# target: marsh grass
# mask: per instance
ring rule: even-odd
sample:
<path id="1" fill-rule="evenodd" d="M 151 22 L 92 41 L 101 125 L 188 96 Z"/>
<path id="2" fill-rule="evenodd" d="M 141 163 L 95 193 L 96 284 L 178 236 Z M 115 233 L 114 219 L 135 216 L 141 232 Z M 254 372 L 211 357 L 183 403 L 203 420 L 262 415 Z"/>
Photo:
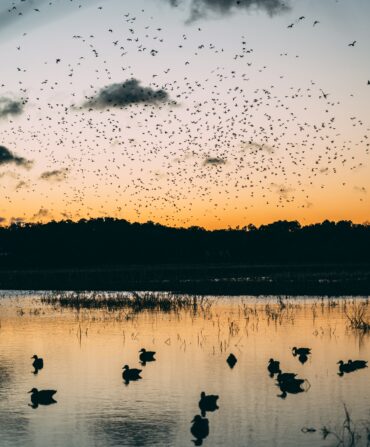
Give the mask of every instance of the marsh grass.
<path id="1" fill-rule="evenodd" d="M 366 332 L 370 331 L 370 323 L 367 319 L 368 307 L 368 300 L 359 303 L 355 302 L 351 305 L 351 307 L 349 311 L 345 305 L 344 312 L 349 322 L 350 327 L 353 329 L 357 329 Z"/>
<path id="2" fill-rule="evenodd" d="M 210 308 L 210 302 L 206 298 L 193 295 L 177 295 L 169 293 L 146 292 L 142 293 L 133 292 L 127 293 L 109 293 L 87 292 L 52 292 L 45 295 L 41 298 L 41 302 L 55 307 L 66 308 L 77 310 L 95 310 L 99 309 L 112 312 L 122 310 L 128 310 L 135 314 L 145 311 L 154 312 L 162 312 L 166 313 L 173 312 L 179 312 L 184 310 L 196 313 L 200 311 L 205 312 Z"/>
<path id="3" fill-rule="evenodd" d="M 351 417 L 346 405 L 344 405 L 345 418 L 343 422 L 341 427 L 337 430 L 333 430 L 325 426 L 321 430 L 322 435 L 324 440 L 330 436 L 336 438 L 337 442 L 336 446 L 351 447 L 356 447 L 361 445 L 365 445 L 368 447 L 370 444 L 369 432 L 368 424 L 363 424 L 362 428 L 355 424 Z"/>

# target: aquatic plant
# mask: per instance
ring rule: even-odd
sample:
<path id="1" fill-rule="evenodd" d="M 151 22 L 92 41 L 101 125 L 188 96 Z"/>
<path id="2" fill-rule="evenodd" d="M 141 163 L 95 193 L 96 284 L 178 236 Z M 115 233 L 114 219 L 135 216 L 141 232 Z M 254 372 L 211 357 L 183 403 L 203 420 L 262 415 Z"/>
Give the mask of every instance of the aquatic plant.
<path id="1" fill-rule="evenodd" d="M 41 299 L 42 303 L 63 308 L 71 308 L 76 310 L 89 309 L 103 309 L 109 311 L 114 311 L 124 309 L 129 310 L 134 313 L 145 311 L 178 312 L 182 310 L 189 310 L 196 313 L 199 310 L 205 311 L 210 308 L 210 303 L 206 298 L 193 295 L 179 295 L 168 293 L 147 292 L 143 293 L 132 292 L 128 293 L 88 292 L 53 292 L 44 295 Z"/>
<path id="2" fill-rule="evenodd" d="M 370 331 L 370 322 L 365 319 L 368 309 L 368 301 L 358 303 L 354 301 L 349 312 L 345 306 L 344 312 L 349 322 L 351 328 L 361 330 L 365 332 Z"/>

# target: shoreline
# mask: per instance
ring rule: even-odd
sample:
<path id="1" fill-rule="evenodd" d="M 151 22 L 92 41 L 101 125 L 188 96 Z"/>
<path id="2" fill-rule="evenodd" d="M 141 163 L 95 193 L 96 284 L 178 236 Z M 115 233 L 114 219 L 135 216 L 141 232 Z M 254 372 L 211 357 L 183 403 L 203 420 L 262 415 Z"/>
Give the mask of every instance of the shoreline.
<path id="1" fill-rule="evenodd" d="M 249 295 L 254 296 L 267 295 L 314 296 L 370 296 L 370 264 L 346 264 L 258 265 L 219 265 L 215 264 L 183 265 L 142 265 L 102 267 L 19 270 L 0 270 L 0 290 L 21 290 L 100 291 L 164 291 L 202 295 Z"/>

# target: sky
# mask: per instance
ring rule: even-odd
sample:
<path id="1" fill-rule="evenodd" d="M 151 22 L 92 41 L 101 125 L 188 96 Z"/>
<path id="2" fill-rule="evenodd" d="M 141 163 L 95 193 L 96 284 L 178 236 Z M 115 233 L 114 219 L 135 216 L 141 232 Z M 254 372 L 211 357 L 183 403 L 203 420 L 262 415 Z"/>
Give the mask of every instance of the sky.
<path id="1" fill-rule="evenodd" d="M 369 29 L 370 3 L 366 0 L 138 0 L 3 0 L 0 7 L 0 50 L 3 57 L 0 84 L 0 224 L 100 217 L 113 217 L 142 222 L 149 220 L 166 225 L 220 228 L 269 223 L 280 219 L 297 220 L 304 224 L 326 220 L 350 220 L 360 223 L 370 221 L 369 116 L 370 84 Z"/>

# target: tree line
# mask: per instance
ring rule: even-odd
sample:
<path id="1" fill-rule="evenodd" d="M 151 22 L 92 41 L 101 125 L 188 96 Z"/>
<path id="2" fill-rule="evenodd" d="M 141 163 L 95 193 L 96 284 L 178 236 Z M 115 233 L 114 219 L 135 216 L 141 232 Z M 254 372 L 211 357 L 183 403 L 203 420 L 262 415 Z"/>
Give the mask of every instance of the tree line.
<path id="1" fill-rule="evenodd" d="M 150 222 L 140 224 L 112 218 L 97 218 L 75 222 L 67 220 L 42 224 L 20 223 L 0 228 L 0 269 L 35 268 L 67 268 L 143 264 L 166 264 L 170 263 L 189 264 L 220 263 L 233 264 L 320 263 L 370 263 L 370 224 L 355 224 L 350 221 L 333 222 L 326 220 L 321 223 L 303 226 L 296 221 L 279 221 L 258 227 L 249 225 L 240 228 L 219 230 L 207 230 L 201 227 L 173 228 Z"/>

